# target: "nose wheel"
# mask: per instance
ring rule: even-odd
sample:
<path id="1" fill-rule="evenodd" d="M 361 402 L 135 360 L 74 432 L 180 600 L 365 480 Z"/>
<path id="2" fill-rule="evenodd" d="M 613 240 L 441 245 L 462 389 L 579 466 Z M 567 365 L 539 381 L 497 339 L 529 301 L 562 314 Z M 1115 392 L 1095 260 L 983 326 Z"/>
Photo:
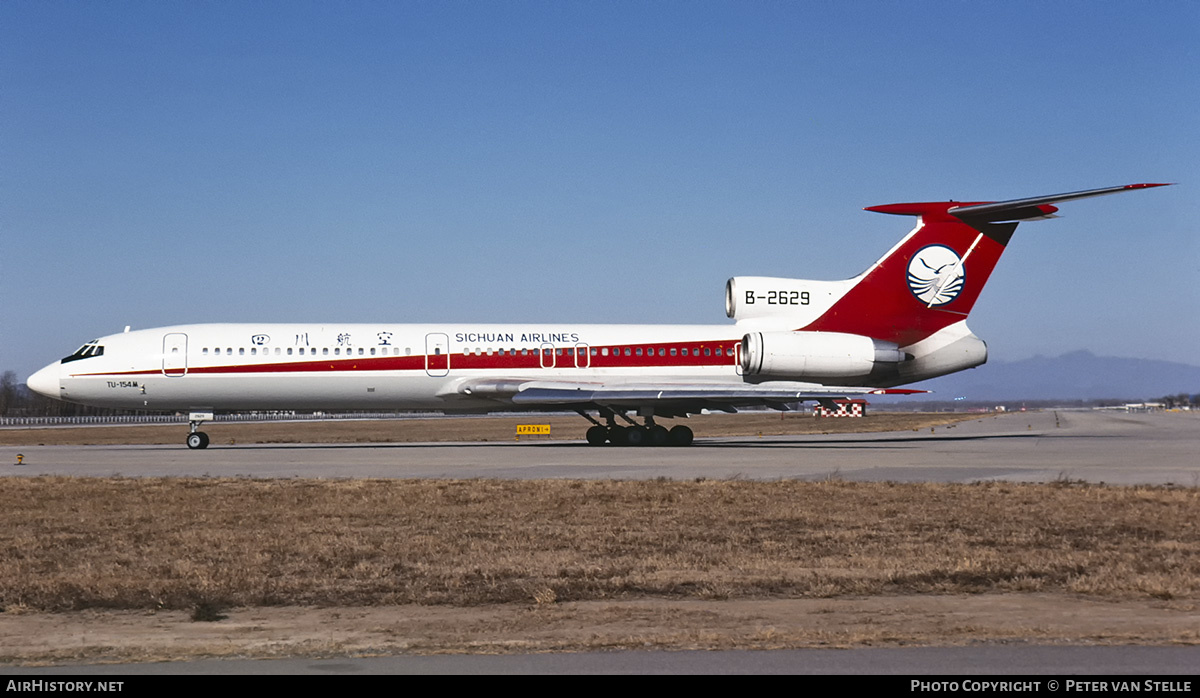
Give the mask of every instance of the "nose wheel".
<path id="1" fill-rule="evenodd" d="M 189 449 L 203 449 L 208 447 L 210 441 L 208 435 L 204 432 L 198 431 L 194 431 L 187 436 L 186 443 Z"/>

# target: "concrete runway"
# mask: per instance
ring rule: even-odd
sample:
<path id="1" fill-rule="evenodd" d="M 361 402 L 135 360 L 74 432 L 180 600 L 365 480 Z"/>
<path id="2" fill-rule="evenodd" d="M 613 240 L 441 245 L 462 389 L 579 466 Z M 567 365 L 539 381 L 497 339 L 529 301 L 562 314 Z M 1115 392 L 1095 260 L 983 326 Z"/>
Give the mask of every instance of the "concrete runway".
<path id="1" fill-rule="evenodd" d="M 337 478 L 549 478 L 624 479 L 673 478 L 820 479 L 833 477 L 847 480 L 967 482 L 991 480 L 1042 482 L 1063 478 L 1117 484 L 1200 486 L 1200 414 L 1049 411 L 990 416 L 931 431 L 707 439 L 701 434 L 691 448 L 640 448 L 594 447 L 572 442 L 493 443 L 221 445 L 218 427 L 213 427 L 213 445 L 205 451 L 190 451 L 181 444 L 186 430 L 181 428 L 179 446 L 49 446 L 5 447 L 0 453 L 0 475 L 23 476 L 50 474 L 81 476 L 211 476 Z M 25 465 L 14 466 L 18 451 L 25 455 Z"/>

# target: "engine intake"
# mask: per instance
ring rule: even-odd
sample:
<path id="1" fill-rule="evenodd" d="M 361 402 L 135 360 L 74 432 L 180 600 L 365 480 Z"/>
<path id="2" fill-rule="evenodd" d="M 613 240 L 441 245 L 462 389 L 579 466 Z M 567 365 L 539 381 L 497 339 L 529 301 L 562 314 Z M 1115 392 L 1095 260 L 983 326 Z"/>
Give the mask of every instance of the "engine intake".
<path id="1" fill-rule="evenodd" d="M 794 378 L 859 378 L 882 372 L 893 372 L 906 357 L 897 344 L 859 335 L 841 333 L 796 331 L 798 332 L 756 332 L 745 335 L 741 345 L 741 364 L 744 374 Z"/>

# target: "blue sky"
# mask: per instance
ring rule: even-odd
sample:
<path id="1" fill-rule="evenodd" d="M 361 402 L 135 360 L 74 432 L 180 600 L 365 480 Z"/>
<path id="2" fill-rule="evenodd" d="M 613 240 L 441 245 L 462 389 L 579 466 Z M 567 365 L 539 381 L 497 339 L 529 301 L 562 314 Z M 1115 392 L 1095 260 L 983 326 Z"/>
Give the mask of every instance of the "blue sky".
<path id="1" fill-rule="evenodd" d="M 732 274 L 841 279 L 862 271 L 909 229 L 910 220 L 862 212 L 864 206 L 904 201 L 1004 199 L 1145 181 L 1179 182 L 1180 186 L 1064 204 L 1060 220 L 1023 224 L 971 316 L 971 326 L 1000 361 L 1086 348 L 1100 355 L 1164 359 L 1200 365 L 1200 241 L 1195 230 L 1200 207 L 1200 3 L 968 2 L 55 2 L 8 1 L 0 4 L 0 366 L 23 378 L 91 338 L 123 329 L 208 321 L 723 323 L 723 283 Z"/>

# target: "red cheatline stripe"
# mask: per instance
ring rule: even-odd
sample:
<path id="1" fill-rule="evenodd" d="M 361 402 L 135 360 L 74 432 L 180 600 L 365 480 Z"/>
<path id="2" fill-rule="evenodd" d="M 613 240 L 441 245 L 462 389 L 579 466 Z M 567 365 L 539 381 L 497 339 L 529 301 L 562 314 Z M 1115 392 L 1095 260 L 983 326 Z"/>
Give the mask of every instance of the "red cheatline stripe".
<path id="1" fill-rule="evenodd" d="M 733 365 L 734 357 L 730 354 L 739 341 L 730 339 L 710 342 L 661 343 L 591 346 L 596 352 L 586 357 L 585 366 L 593 368 L 624 368 Z M 215 366 L 188 366 L 187 374 L 304 373 L 370 371 L 425 371 L 427 357 L 431 370 L 444 370 L 447 355 L 416 355 L 401 357 L 361 357 L 332 359 L 310 359 L 297 361 Z M 528 349 L 528 354 L 522 354 L 520 349 L 507 349 L 490 354 L 449 354 L 451 370 L 476 370 L 541 369 L 543 358 L 537 349 Z M 553 355 L 554 365 L 544 368 L 575 369 L 576 356 L 564 348 L 563 354 Z M 119 372 L 74 374 L 78 377 L 106 375 L 150 375 L 162 373 L 161 368 Z M 643 350 L 643 356 L 636 355 L 639 348 Z M 169 369 L 182 373 L 183 368 Z M 682 353 L 685 348 L 689 351 L 686 357 Z M 710 355 L 703 355 L 707 348 Z"/>

